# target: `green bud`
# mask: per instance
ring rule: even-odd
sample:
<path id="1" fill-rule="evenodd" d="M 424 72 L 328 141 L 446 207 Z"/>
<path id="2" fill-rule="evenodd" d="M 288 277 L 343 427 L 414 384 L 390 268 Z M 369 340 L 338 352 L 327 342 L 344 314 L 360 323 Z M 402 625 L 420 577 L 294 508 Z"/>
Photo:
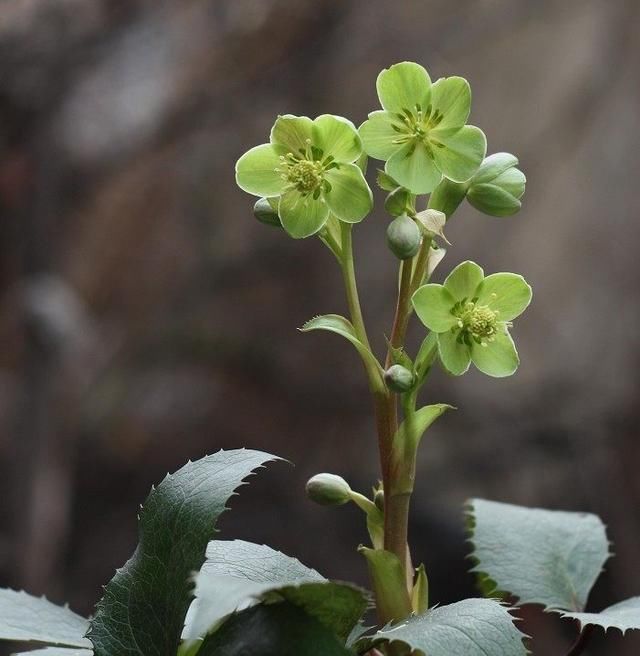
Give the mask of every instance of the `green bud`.
<path id="1" fill-rule="evenodd" d="M 257 220 L 264 224 L 277 227 L 282 227 L 280 219 L 276 210 L 272 205 L 270 200 L 266 198 L 261 198 L 255 203 L 253 211 Z"/>
<path id="2" fill-rule="evenodd" d="M 343 505 L 351 500 L 351 489 L 347 482 L 339 476 L 328 473 L 322 473 L 316 475 L 309 479 L 306 485 L 306 495 L 313 501 L 321 505 L 332 506 Z"/>
<path id="3" fill-rule="evenodd" d="M 387 243 L 390 249 L 398 259 L 404 260 L 412 257 L 418 252 L 421 242 L 421 232 L 415 221 L 406 214 L 402 214 L 392 221 L 389 225 L 387 231 Z"/>
<path id="4" fill-rule="evenodd" d="M 400 365 L 397 364 L 392 366 L 385 372 L 384 377 L 388 388 L 394 392 L 399 393 L 403 393 L 409 391 L 413 387 L 414 381 L 414 375 L 410 370 Z"/>
<path id="5" fill-rule="evenodd" d="M 384 206 L 386 211 L 392 216 L 398 216 L 407 212 L 410 200 L 410 192 L 406 189 L 402 187 L 398 187 L 390 192 L 386 198 Z"/>
<path id="6" fill-rule="evenodd" d="M 470 204 L 481 212 L 494 216 L 508 216 L 517 213 L 522 205 L 520 199 L 525 192 L 526 176 L 517 168 L 518 158 L 508 153 L 495 153 L 484 160 L 475 176 L 471 179 L 467 197 Z"/>

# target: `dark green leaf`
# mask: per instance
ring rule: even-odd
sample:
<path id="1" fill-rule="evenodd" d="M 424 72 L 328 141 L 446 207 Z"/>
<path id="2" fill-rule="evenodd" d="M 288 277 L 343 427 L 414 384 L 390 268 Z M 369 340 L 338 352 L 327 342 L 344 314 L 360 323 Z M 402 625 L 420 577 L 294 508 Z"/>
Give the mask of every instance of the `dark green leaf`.
<path id="1" fill-rule="evenodd" d="M 268 605 L 260 605 L 241 612 L 233 616 L 215 633 L 206 637 L 197 656 L 348 656 L 354 654 L 343 646 L 338 638 L 317 620 L 307 615 L 304 611 L 289 603 L 279 603 Z"/>
<path id="2" fill-rule="evenodd" d="M 91 622 L 90 638 L 97 656 L 175 656 L 192 592 L 191 574 L 200 568 L 204 560 L 206 545 L 213 535 L 216 522 L 234 491 L 252 471 L 274 457 L 264 453 L 248 450 L 222 451 L 186 465 L 173 475 L 169 475 L 148 497 L 140 513 L 139 524 L 140 542 L 132 557 L 106 587 L 104 596 L 97 606 L 96 616 Z"/>

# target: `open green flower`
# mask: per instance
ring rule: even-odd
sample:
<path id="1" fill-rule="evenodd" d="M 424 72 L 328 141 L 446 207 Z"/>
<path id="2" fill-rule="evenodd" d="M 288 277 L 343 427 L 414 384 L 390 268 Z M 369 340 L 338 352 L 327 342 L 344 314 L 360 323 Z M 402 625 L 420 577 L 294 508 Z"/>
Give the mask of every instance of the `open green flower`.
<path id="1" fill-rule="evenodd" d="M 313 120 L 307 117 L 279 116 L 271 130 L 270 143 L 256 146 L 243 155 L 236 164 L 236 182 L 243 190 L 253 195 L 278 199 L 278 214 L 285 230 L 294 238 L 304 238 L 316 233 L 325 225 L 331 211 L 339 220 L 349 223 L 358 223 L 370 212 L 373 203 L 372 194 L 359 167 L 354 163 L 362 153 L 362 144 L 355 126 L 347 119 L 331 115 L 322 115 Z"/>
<path id="2" fill-rule="evenodd" d="M 531 301 L 532 291 L 522 276 L 511 273 L 497 273 L 484 277 L 483 268 L 468 260 L 457 266 L 446 279 L 444 284 L 427 284 L 417 290 L 412 299 L 413 305 L 420 320 L 437 335 L 439 356 L 445 368 L 454 375 L 460 375 L 466 372 L 471 362 L 483 373 L 496 377 L 511 376 L 516 370 L 520 361 L 509 331 L 513 320 L 523 312 Z"/>
<path id="3" fill-rule="evenodd" d="M 465 182 L 475 174 L 486 153 L 486 137 L 479 128 L 465 125 L 470 112 L 471 94 L 468 82 L 460 77 L 441 78 L 432 84 L 427 71 L 416 63 L 402 62 L 382 71 L 377 78 L 377 93 L 384 111 L 373 111 L 359 129 L 365 151 L 374 158 L 386 161 L 385 171 L 399 183 L 415 194 L 425 194 L 433 191 L 443 176 L 455 182 Z"/>

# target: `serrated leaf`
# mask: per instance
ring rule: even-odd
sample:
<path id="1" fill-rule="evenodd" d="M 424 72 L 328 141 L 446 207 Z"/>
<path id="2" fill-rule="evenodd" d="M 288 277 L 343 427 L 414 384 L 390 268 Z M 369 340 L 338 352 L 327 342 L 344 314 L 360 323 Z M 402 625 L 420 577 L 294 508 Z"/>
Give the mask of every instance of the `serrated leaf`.
<path id="1" fill-rule="evenodd" d="M 430 656 L 451 656 L 460 654 L 466 656 L 526 656 L 527 651 L 522 641 L 526 636 L 517 629 L 507 607 L 494 600 L 484 599 L 467 599 L 453 604 L 434 608 L 421 615 L 416 615 L 401 623 L 381 630 L 370 637 L 361 639 L 358 644 L 361 652 L 367 648 L 383 642 L 397 642 L 404 643 L 411 649 Z"/>
<path id="2" fill-rule="evenodd" d="M 610 554 L 604 525 L 598 517 L 592 514 L 535 509 L 478 499 L 473 499 L 469 505 L 471 540 L 474 546 L 473 557 L 477 562 L 473 570 L 493 582 L 489 593 L 506 592 L 518 598 L 521 604 L 541 604 L 550 610 L 583 611 L 590 591 Z"/>
<path id="3" fill-rule="evenodd" d="M 251 472 L 275 457 L 262 452 L 247 450 L 233 450 L 219 452 L 186 465 L 174 474 L 166 477 L 162 483 L 150 493 L 140 513 L 139 520 L 140 542 L 133 556 L 108 584 L 91 625 L 89 636 L 97 656 L 175 656 L 192 592 L 191 574 L 199 569 L 204 561 L 206 545 L 215 532 L 215 524 L 234 491 Z"/>
<path id="4" fill-rule="evenodd" d="M 359 589 L 349 584 L 331 582 L 298 561 L 266 546 L 237 540 L 232 541 L 212 541 L 207 548 L 207 559 L 196 579 L 196 597 L 188 613 L 183 638 L 189 640 L 200 638 L 215 629 L 232 613 L 263 601 L 287 601 L 304 610 L 344 641 L 365 612 L 368 597 Z"/>
<path id="5" fill-rule="evenodd" d="M 373 354 L 357 337 L 352 324 L 347 319 L 340 315 L 334 314 L 329 314 L 316 317 L 306 322 L 300 330 L 302 332 L 307 332 L 315 330 L 323 330 L 335 333 L 341 335 L 355 346 L 362 358 L 376 369 L 382 374 L 382 368 Z"/>
<path id="6" fill-rule="evenodd" d="M 0 589 L 0 640 L 29 641 L 66 646 L 91 648 L 91 642 L 84 637 L 89 627 L 89 621 L 73 612 L 67 607 L 56 605 L 44 598 L 30 595 L 25 592 L 6 589 Z"/>
<path id="7" fill-rule="evenodd" d="M 82 649 L 59 647 L 47 647 L 42 649 L 38 649 L 26 652 L 13 653 L 11 656 L 91 656 L 94 652 L 89 649 Z"/>
<path id="8" fill-rule="evenodd" d="M 276 604 L 256 606 L 234 615 L 216 632 L 207 636 L 198 652 L 199 656 L 353 656 L 353 652 L 344 647 L 338 638 L 317 620 L 295 606 L 286 602 Z"/>
<path id="9" fill-rule="evenodd" d="M 640 595 L 615 604 L 598 613 L 563 613 L 562 617 L 573 619 L 579 621 L 582 630 L 588 625 L 593 625 L 601 627 L 606 631 L 611 628 L 619 629 L 623 634 L 628 630 L 640 630 Z"/>

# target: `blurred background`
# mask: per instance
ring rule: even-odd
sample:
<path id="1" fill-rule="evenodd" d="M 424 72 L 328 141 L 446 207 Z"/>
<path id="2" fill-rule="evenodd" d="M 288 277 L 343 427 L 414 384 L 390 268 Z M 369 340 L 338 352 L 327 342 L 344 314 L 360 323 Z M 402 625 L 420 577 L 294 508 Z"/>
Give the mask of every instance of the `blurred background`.
<path id="1" fill-rule="evenodd" d="M 640 362 L 638 237 L 640 3 L 602 0 L 325 1 L 295 0 L 1 0 L 0 22 L 0 583 L 50 597 L 88 615 L 105 584 L 136 547 L 136 511 L 152 485 L 187 461 L 222 448 L 253 447 L 277 453 L 296 465 L 275 464 L 251 481 L 221 521 L 222 536 L 270 543 L 330 576 L 366 583 L 365 567 L 353 547 L 367 538 L 357 510 L 315 508 L 303 495 L 304 481 L 318 471 L 336 472 L 365 492 L 377 477 L 372 411 L 361 365 L 352 347 L 335 335 L 295 331 L 314 314 L 346 311 L 339 273 L 329 253 L 316 238 L 296 242 L 252 219 L 252 199 L 234 186 L 233 162 L 250 147 L 265 141 L 276 114 L 337 113 L 359 123 L 378 106 L 374 81 L 379 70 L 403 59 L 419 61 L 436 77 L 457 74 L 467 77 L 475 94 L 470 122 L 485 129 L 491 152 L 506 150 L 517 154 L 529 181 L 522 212 L 511 219 L 489 218 L 464 205 L 447 228 L 451 249 L 434 277 L 439 280 L 462 259 L 475 258 L 489 271 L 520 271 L 534 287 L 534 302 L 514 331 L 523 364 L 512 380 L 493 380 L 473 372 L 458 380 L 437 371 L 426 389 L 427 402 L 449 402 L 461 409 L 439 420 L 424 442 L 410 528 L 415 556 L 429 567 L 433 600 L 444 603 L 472 594 L 461 506 L 471 495 L 535 506 L 597 512 L 606 521 L 616 552 L 590 600 L 590 611 L 639 593 L 640 508 L 638 370 Z M 354 233 L 359 280 L 368 328 L 380 353 L 392 321 L 396 263 L 383 243 L 387 217 L 378 209 Z M 569 623 L 529 610 L 524 629 L 540 635 L 534 654 L 564 653 L 575 632 Z M 591 654 L 637 655 L 640 637 L 613 633 L 594 639 Z M 411 344 L 421 336 L 415 324 Z"/>

